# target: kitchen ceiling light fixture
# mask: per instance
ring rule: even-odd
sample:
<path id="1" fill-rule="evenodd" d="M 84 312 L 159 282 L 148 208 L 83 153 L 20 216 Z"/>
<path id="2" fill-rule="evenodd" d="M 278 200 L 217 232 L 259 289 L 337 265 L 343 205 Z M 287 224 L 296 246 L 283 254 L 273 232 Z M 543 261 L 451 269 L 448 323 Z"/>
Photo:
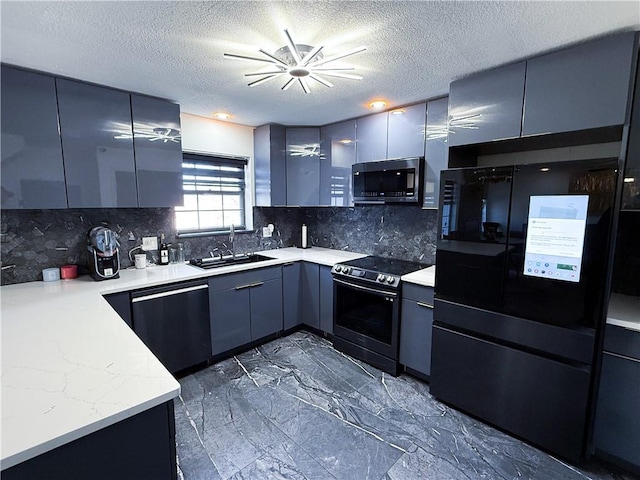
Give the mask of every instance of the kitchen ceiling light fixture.
<path id="1" fill-rule="evenodd" d="M 370 107 L 375 109 L 379 109 L 384 108 L 387 104 L 386 102 L 381 100 L 377 100 L 370 103 Z"/>
<path id="2" fill-rule="evenodd" d="M 355 70 L 354 67 L 332 67 L 326 65 L 333 62 L 358 53 L 365 51 L 366 47 L 362 46 L 325 58 L 322 52 L 324 46 L 314 46 L 303 44 L 296 44 L 287 29 L 284 29 L 285 36 L 287 44 L 271 54 L 263 49 L 258 49 L 266 58 L 253 57 L 227 53 L 223 54 L 223 58 L 262 62 L 270 64 L 268 68 L 260 71 L 245 74 L 245 77 L 254 77 L 258 79 L 248 83 L 248 87 L 255 87 L 276 78 L 285 78 L 286 82 L 280 89 L 288 90 L 294 83 L 298 83 L 306 94 L 310 93 L 310 88 L 307 80 L 311 79 L 329 88 L 334 85 L 323 77 L 331 77 L 355 80 L 363 80 L 362 76 L 343 72 Z"/>
<path id="3" fill-rule="evenodd" d="M 213 114 L 214 117 L 219 120 L 227 120 L 230 118 L 230 114 L 223 112 L 217 112 Z"/>

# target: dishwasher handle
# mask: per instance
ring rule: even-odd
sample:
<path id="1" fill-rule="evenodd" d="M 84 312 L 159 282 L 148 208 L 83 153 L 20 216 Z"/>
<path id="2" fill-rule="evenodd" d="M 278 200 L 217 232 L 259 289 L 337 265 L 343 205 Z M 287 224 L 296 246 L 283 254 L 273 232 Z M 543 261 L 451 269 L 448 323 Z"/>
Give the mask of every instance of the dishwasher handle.
<path id="1" fill-rule="evenodd" d="M 182 294 L 190 292 L 204 289 L 208 289 L 208 284 L 202 284 L 198 285 L 180 288 L 168 290 L 164 289 L 157 293 L 150 293 L 149 290 L 132 294 L 132 303 L 134 303 L 156 299 L 166 297 Z"/>

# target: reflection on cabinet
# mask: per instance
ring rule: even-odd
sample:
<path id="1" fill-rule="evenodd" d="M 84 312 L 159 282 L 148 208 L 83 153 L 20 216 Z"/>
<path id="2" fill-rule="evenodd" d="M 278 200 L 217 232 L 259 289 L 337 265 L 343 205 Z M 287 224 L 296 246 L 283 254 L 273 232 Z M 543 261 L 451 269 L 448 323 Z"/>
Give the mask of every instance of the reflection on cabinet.
<path id="1" fill-rule="evenodd" d="M 324 332 L 332 334 L 333 332 L 333 278 L 331 272 L 331 267 L 325 266 L 319 266 L 319 307 L 320 329 Z"/>
<path id="2" fill-rule="evenodd" d="M 448 97 L 427 102 L 426 142 L 425 151 L 425 171 L 423 208 L 439 208 L 439 196 L 440 172 L 448 167 Z"/>
<path id="3" fill-rule="evenodd" d="M 69 208 L 96 207 L 137 207 L 136 185 L 130 102 L 129 94 L 103 87 L 62 79 L 56 79 L 60 125 Z"/>
<path id="4" fill-rule="evenodd" d="M 635 32 L 630 32 L 619 35 L 611 36 L 527 60 L 525 101 L 522 129 L 522 136 L 573 131 L 625 124 L 627 103 L 633 58 L 635 54 Z"/>
<path id="5" fill-rule="evenodd" d="M 387 158 L 421 157 L 425 155 L 425 137 L 426 103 L 421 103 L 389 111 L 388 113 L 387 148 Z"/>
<path id="6" fill-rule="evenodd" d="M 316 127 L 286 128 L 286 184 L 287 206 L 318 206 L 320 202 L 320 129 Z"/>
<path id="7" fill-rule="evenodd" d="M 356 140 L 357 144 L 356 151 L 356 162 L 361 163 L 387 159 L 387 125 L 388 115 L 386 111 L 376 114 L 356 119 Z"/>
<path id="8" fill-rule="evenodd" d="M 519 62 L 468 77 L 450 83 L 449 102 L 449 145 L 454 146 L 472 144 L 519 137 L 521 129 L 525 79 L 526 62 Z"/>
<path id="9" fill-rule="evenodd" d="M 321 153 L 320 162 L 320 205 L 327 206 L 353 206 L 353 195 L 351 177 L 351 166 L 356 162 L 356 119 L 342 122 L 324 126 L 320 130 L 320 149 Z"/>
<path id="10" fill-rule="evenodd" d="M 211 277 L 209 281 L 211 337 L 213 356 L 262 338 L 268 335 L 282 331 L 283 327 L 282 286 L 282 273 L 280 267 L 269 267 L 260 269 Z"/>
<path id="11" fill-rule="evenodd" d="M 627 150 L 626 154 L 622 200 L 621 208 L 624 210 L 633 210 L 640 211 L 640 67 L 636 72 L 636 84 L 631 114 Z"/>
<path id="12" fill-rule="evenodd" d="M 597 454 L 640 472 L 640 417 L 638 413 L 640 402 L 640 332 L 608 324 L 605 333 L 605 341 L 594 431 L 594 443 Z"/>
<path id="13" fill-rule="evenodd" d="M 131 95 L 131 107 L 132 111 L 138 203 L 138 207 L 171 207 L 183 204 L 182 175 L 182 155 L 180 125 L 180 106 L 164 100 L 138 95 Z"/>
<path id="14" fill-rule="evenodd" d="M 408 283 L 403 284 L 401 315 L 400 346 L 400 363 L 418 373 L 428 377 L 430 373 L 431 361 L 431 344 L 433 317 L 433 288 L 419 286 Z"/>
<path id="15" fill-rule="evenodd" d="M 67 208 L 67 202 L 61 144 L 58 129 L 58 115 L 54 77 L 2 66 L 0 79 L 2 92 L 1 113 L 1 156 L 2 168 L 1 183 L 2 189 L 0 206 L 4 209 L 14 209 Z"/>
<path id="16" fill-rule="evenodd" d="M 280 125 L 269 124 L 258 127 L 254 130 L 254 154 L 255 176 L 255 197 L 256 206 L 286 206 L 287 202 L 286 195 L 286 178 L 285 145 L 286 128 Z"/>

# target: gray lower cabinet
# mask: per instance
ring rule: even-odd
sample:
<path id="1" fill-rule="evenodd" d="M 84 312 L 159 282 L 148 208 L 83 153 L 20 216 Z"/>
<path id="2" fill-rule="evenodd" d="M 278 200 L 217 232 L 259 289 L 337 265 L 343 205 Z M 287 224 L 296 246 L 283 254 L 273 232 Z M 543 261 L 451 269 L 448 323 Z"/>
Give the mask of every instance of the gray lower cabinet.
<path id="1" fill-rule="evenodd" d="M 425 138 L 426 104 L 422 103 L 392 110 L 388 114 L 387 149 L 387 158 L 421 157 L 425 155 Z"/>
<path id="2" fill-rule="evenodd" d="M 301 262 L 301 277 L 300 281 L 302 313 L 302 323 L 316 329 L 320 329 L 320 266 L 316 264 L 305 262 Z"/>
<path id="3" fill-rule="evenodd" d="M 286 180 L 287 206 L 320 206 L 320 129 L 316 127 L 286 128 Z"/>
<path id="4" fill-rule="evenodd" d="M 388 116 L 387 112 L 383 112 L 376 114 L 367 116 L 356 119 L 356 162 L 360 163 L 387 159 L 387 126 Z"/>
<path id="5" fill-rule="evenodd" d="M 320 206 L 353 206 L 353 196 L 351 176 L 352 171 L 351 167 L 356 161 L 356 120 L 348 120 L 341 122 L 324 126 L 320 130 L 320 149 L 321 153 L 320 162 Z"/>
<path id="6" fill-rule="evenodd" d="M 633 59 L 636 54 L 635 31 L 607 37 L 527 60 L 525 100 L 522 128 L 522 136 L 575 131 L 617 125 L 624 125 L 625 121 L 632 74 Z"/>
<path id="7" fill-rule="evenodd" d="M 55 79 L 48 76 L 9 67 L 2 65 L 0 78 L 2 94 L 1 111 L 1 153 L 2 173 L 0 177 L 2 190 L 1 201 L 1 209 L 46 209 L 67 208 L 67 202 L 61 144 L 59 135 Z"/>
<path id="8" fill-rule="evenodd" d="M 255 197 L 256 206 L 283 206 L 287 205 L 286 192 L 286 164 L 285 153 L 286 129 L 283 125 L 269 124 L 258 127 L 254 130 Z"/>
<path id="9" fill-rule="evenodd" d="M 283 265 L 282 269 L 283 301 L 283 322 L 285 331 L 294 328 L 302 323 L 302 315 L 303 307 L 301 295 L 301 262 L 291 262 Z"/>
<path id="10" fill-rule="evenodd" d="M 331 267 L 325 266 L 319 266 L 319 299 L 320 297 L 319 305 L 320 309 L 319 313 L 320 319 L 320 329 L 324 332 L 333 334 L 333 278 L 331 272 Z"/>
<path id="11" fill-rule="evenodd" d="M 165 100 L 133 94 L 131 94 L 131 109 L 133 121 L 133 136 L 134 140 L 138 203 L 138 207 L 171 207 L 183 205 L 182 172 L 182 157 L 180 119 L 180 106 Z"/>
<path id="12" fill-rule="evenodd" d="M 449 146 L 467 145 L 505 139 L 518 138 L 521 132 L 525 80 L 526 62 L 520 62 L 477 74 L 450 83 L 449 100 Z"/>
<path id="13" fill-rule="evenodd" d="M 427 102 L 426 140 L 425 153 L 425 170 L 423 204 L 423 208 L 439 208 L 439 196 L 440 172 L 448 167 L 448 97 Z"/>
<path id="14" fill-rule="evenodd" d="M 69 208 L 126 207 L 137 207 L 136 181 L 130 99 L 129 93 L 64 79 L 56 79 L 60 125 L 68 201 Z"/>
<path id="15" fill-rule="evenodd" d="M 606 325 L 604 350 L 594 430 L 594 445 L 597 454 L 640 472 L 640 416 L 638 415 L 640 406 L 640 332 L 630 330 L 612 325 Z"/>
<path id="16" fill-rule="evenodd" d="M 2 470 L 2 480 L 42 479 L 53 480 L 87 479 L 98 480 L 129 479 L 144 480 L 177 480 L 177 470 L 174 408 L 173 400 L 166 402 L 55 448 L 9 468 Z M 71 461 L 73 471 L 69 472 Z"/>
<path id="17" fill-rule="evenodd" d="M 268 267 L 248 271 L 211 277 L 209 281 L 209 307 L 211 326 L 211 340 L 214 356 L 283 330 L 282 277 L 281 267 Z"/>
<path id="18" fill-rule="evenodd" d="M 403 283 L 400 331 L 400 364 L 426 376 L 430 376 L 433 314 L 433 288 L 420 286 L 408 283 Z"/>

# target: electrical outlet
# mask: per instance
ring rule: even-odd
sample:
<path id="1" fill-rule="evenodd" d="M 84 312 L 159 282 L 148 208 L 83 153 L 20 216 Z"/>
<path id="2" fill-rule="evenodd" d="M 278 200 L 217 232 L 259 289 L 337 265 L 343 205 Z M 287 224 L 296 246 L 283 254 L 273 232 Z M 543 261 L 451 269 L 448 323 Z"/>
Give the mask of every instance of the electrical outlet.
<path id="1" fill-rule="evenodd" d="M 263 227 L 262 230 L 262 234 L 263 238 L 268 238 L 272 237 L 272 230 L 268 227 Z"/>
<path id="2" fill-rule="evenodd" d="M 142 250 L 144 251 L 148 251 L 157 250 L 158 246 L 157 237 L 143 237 Z"/>

